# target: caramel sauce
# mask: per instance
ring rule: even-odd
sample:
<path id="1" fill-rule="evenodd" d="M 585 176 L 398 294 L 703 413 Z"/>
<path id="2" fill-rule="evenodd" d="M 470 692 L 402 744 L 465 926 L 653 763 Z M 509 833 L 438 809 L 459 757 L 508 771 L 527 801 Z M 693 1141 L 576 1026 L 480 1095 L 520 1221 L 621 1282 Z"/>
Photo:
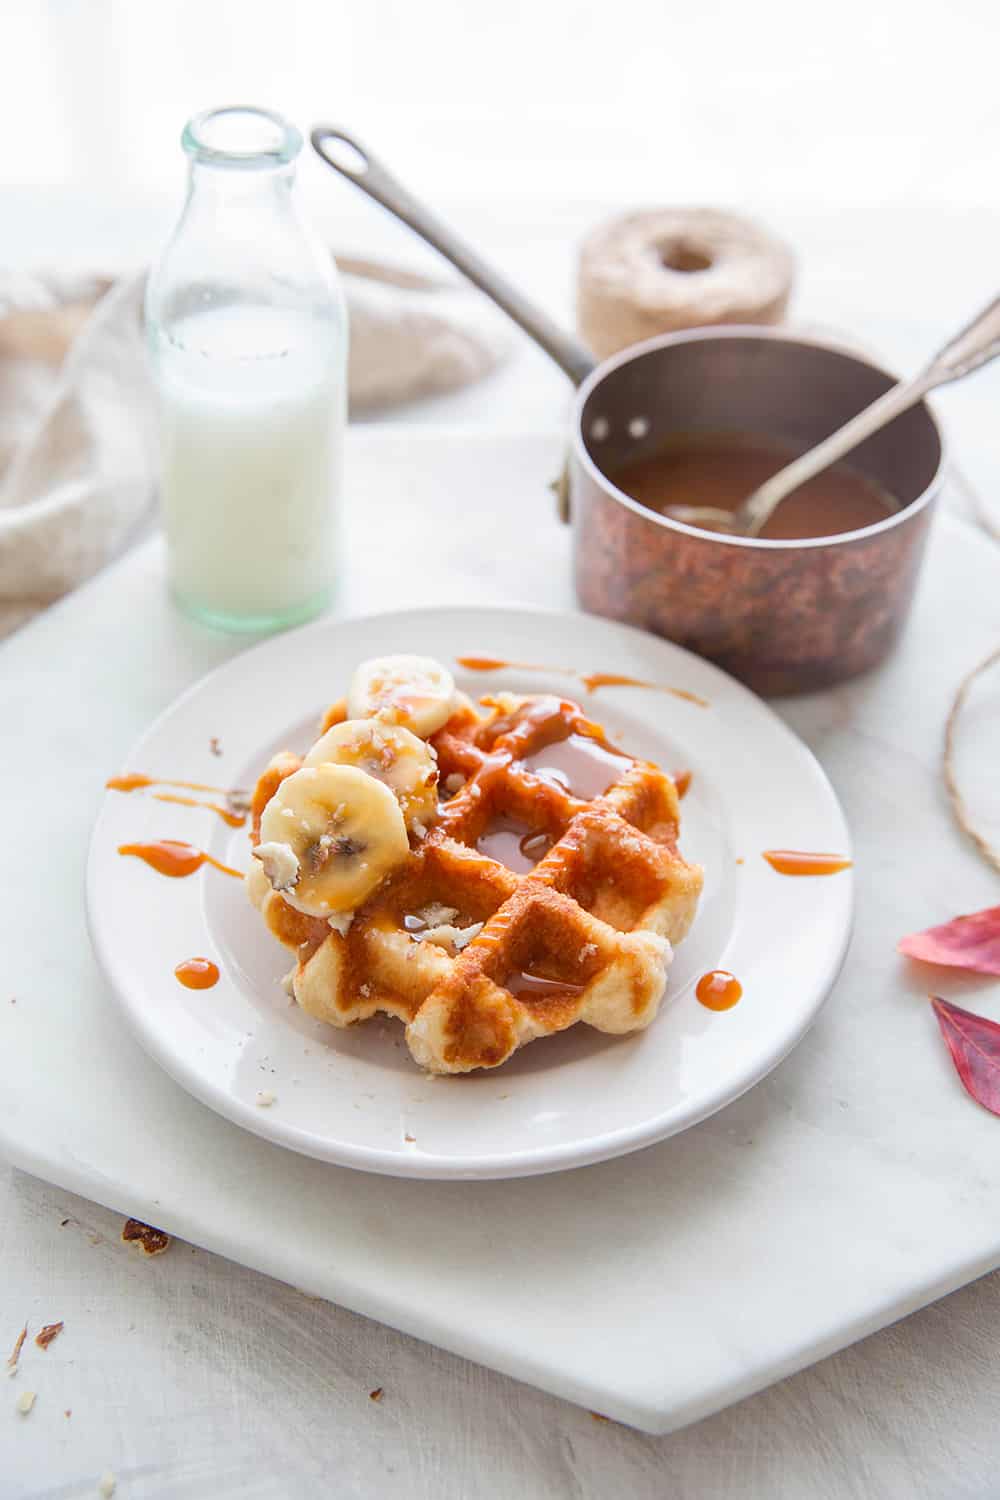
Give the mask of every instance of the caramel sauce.
<path id="1" fill-rule="evenodd" d="M 577 674 L 588 691 L 592 693 L 602 687 L 617 686 L 637 687 L 653 691 L 664 692 L 706 708 L 707 701 L 694 693 L 684 690 L 617 673 L 600 672 L 589 674 Z"/>
<path id="2" fill-rule="evenodd" d="M 167 803 L 206 808 L 213 811 L 229 826 L 233 828 L 240 828 L 244 826 L 246 821 L 246 816 L 233 813 L 226 808 L 218 804 L 201 800 L 168 793 L 154 793 L 154 799 Z"/>
<path id="3" fill-rule="evenodd" d="M 210 988 L 216 984 L 220 976 L 218 967 L 211 961 L 204 958 L 196 957 L 184 961 L 177 965 L 174 972 L 179 982 L 187 988 L 200 990 Z"/>
<path id="4" fill-rule="evenodd" d="M 793 876 L 814 876 L 831 875 L 851 867 L 853 862 L 841 856 L 828 853 L 822 853 L 786 850 L 763 851 L 763 857 L 778 874 Z"/>
<path id="5" fill-rule="evenodd" d="M 742 996 L 742 987 L 739 981 L 729 972 L 722 970 L 713 970 L 703 975 L 697 983 L 695 992 L 700 1004 L 713 1011 L 725 1011 L 735 1006 Z"/>
<path id="6" fill-rule="evenodd" d="M 557 675 L 573 676 L 582 682 L 588 692 L 595 693 L 600 687 L 615 686 L 627 686 L 667 693 L 703 707 L 709 706 L 706 700 L 691 692 L 617 673 L 599 672 L 585 674 L 571 668 L 550 666 L 488 657 L 471 656 L 455 658 L 459 666 L 472 671 L 497 671 L 511 668 L 524 671 L 551 673 Z"/>
<path id="7" fill-rule="evenodd" d="M 608 474 L 615 486 L 652 511 L 668 515 L 673 505 L 709 506 L 732 512 L 759 486 L 806 450 L 804 446 L 747 432 L 719 431 L 678 434 L 659 450 L 633 460 Z M 875 482 L 847 464 L 835 464 L 804 483 L 784 500 L 760 532 L 761 538 L 795 540 L 843 534 L 879 523 L 900 509 L 898 502 Z"/>
<path id="8" fill-rule="evenodd" d="M 491 822 L 477 841 L 476 847 L 480 852 L 516 873 L 528 873 L 551 848 L 553 841 L 544 830 L 534 830 L 512 818 L 501 816 Z"/>
<path id="9" fill-rule="evenodd" d="M 561 1002 L 573 1000 L 582 992 L 583 986 L 546 978 L 523 971 L 513 971 L 504 981 L 506 988 L 525 1003 L 531 1004 L 538 1008 L 558 1007 Z"/>
<path id="10" fill-rule="evenodd" d="M 521 764 L 524 769 L 581 799 L 588 800 L 603 794 L 627 769 L 629 758 L 594 739 L 574 732 L 563 740 L 552 743 L 526 757 Z"/>
<path id="11" fill-rule="evenodd" d="M 184 790 L 226 794 L 230 789 L 213 785 L 161 778 L 156 778 L 140 773 L 131 773 L 107 779 L 105 785 L 107 789 L 128 792 L 155 785 L 179 788 Z"/>
<path id="12" fill-rule="evenodd" d="M 581 993 L 583 986 L 550 979 L 524 971 L 514 971 L 505 979 L 505 986 L 511 993 L 519 995 L 529 995 L 550 996 L 556 994 L 576 995 Z"/>
<path id="13" fill-rule="evenodd" d="M 226 874 L 236 878 L 243 878 L 242 873 L 223 864 L 212 856 L 184 842 L 165 839 L 153 842 L 126 844 L 118 847 L 119 855 L 138 857 L 160 874 L 173 878 L 184 878 L 193 874 L 206 863 Z"/>
<path id="14" fill-rule="evenodd" d="M 497 658 L 468 656 L 456 658 L 457 664 L 462 668 L 473 671 L 491 671 L 504 669 L 516 664 Z"/>
<path id="15" fill-rule="evenodd" d="M 522 855 L 531 860 L 533 865 L 539 862 L 551 849 L 554 841 L 551 835 L 544 830 L 527 833 L 520 841 L 519 848 Z"/>
<path id="16" fill-rule="evenodd" d="M 672 778 L 674 782 L 678 798 L 683 799 L 690 788 L 693 772 L 689 769 L 674 772 Z"/>
<path id="17" fill-rule="evenodd" d="M 155 784 L 152 778 L 140 773 L 136 773 L 109 778 L 105 784 L 106 788 L 123 792 L 128 792 Z"/>

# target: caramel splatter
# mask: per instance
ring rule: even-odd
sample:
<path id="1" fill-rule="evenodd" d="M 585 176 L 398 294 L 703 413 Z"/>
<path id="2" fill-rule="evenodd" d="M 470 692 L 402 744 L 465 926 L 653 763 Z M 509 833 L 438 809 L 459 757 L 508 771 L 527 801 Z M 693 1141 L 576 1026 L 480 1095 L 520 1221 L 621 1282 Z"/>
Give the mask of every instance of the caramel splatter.
<path id="1" fill-rule="evenodd" d="M 133 1218 L 129 1218 L 124 1224 L 121 1234 L 122 1243 L 136 1243 L 146 1255 L 151 1256 L 163 1253 L 171 1243 L 170 1236 L 161 1230 L 155 1228 Z"/>

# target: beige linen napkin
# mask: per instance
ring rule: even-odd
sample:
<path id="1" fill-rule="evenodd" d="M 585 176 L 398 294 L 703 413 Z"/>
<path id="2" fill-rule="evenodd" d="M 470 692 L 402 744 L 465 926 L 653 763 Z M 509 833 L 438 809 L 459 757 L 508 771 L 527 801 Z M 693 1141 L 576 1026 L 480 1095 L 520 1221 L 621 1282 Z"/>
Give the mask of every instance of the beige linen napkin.
<path id="1" fill-rule="evenodd" d="M 148 516 L 156 488 L 155 413 L 141 322 L 144 276 L 130 276 L 113 284 L 104 278 L 0 273 L 0 637 L 89 577 L 124 547 Z M 458 388 L 487 374 L 504 359 L 511 343 L 508 330 L 476 296 L 458 287 L 366 261 L 339 258 L 352 325 L 348 392 L 352 412 L 371 410 Z"/>

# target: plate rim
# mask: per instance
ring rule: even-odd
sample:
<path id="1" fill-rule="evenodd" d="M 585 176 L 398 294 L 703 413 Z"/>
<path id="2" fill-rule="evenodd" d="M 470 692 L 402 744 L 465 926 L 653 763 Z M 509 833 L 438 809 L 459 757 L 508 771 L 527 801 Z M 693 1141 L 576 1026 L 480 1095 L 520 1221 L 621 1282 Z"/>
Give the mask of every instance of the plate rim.
<path id="1" fill-rule="evenodd" d="M 660 1115 L 592 1137 L 586 1144 L 571 1142 L 497 1154 L 456 1158 L 424 1152 L 415 1155 L 341 1141 L 333 1143 L 247 1103 L 205 1080 L 179 1053 L 162 1046 L 156 1032 L 146 1024 L 144 1011 L 130 1002 L 129 990 L 98 919 L 99 837 L 113 798 L 106 790 L 91 829 L 85 869 L 85 918 L 90 943 L 122 1017 L 146 1053 L 188 1094 L 222 1117 L 270 1143 L 333 1165 L 400 1178 L 432 1180 L 502 1180 L 553 1173 L 591 1165 L 648 1148 L 695 1126 L 737 1100 L 763 1080 L 791 1053 L 815 1022 L 839 977 L 850 945 L 855 915 L 854 865 L 842 873 L 847 900 L 839 943 L 824 975 L 794 1028 L 735 1087 L 731 1081 L 708 1091 L 681 1118 L 668 1122 Z M 816 755 L 765 700 L 714 663 L 668 639 L 626 623 L 583 611 L 544 606 L 499 603 L 480 605 L 423 605 L 342 617 L 325 616 L 294 629 L 271 635 L 226 659 L 190 683 L 158 713 L 128 749 L 123 764 L 128 767 L 180 707 L 240 662 L 276 650 L 288 641 L 326 632 L 364 628 L 369 622 L 398 618 L 486 615 L 538 616 L 599 626 L 675 654 L 762 712 L 801 756 L 841 824 L 845 856 L 854 859 L 850 831 L 842 804 Z"/>

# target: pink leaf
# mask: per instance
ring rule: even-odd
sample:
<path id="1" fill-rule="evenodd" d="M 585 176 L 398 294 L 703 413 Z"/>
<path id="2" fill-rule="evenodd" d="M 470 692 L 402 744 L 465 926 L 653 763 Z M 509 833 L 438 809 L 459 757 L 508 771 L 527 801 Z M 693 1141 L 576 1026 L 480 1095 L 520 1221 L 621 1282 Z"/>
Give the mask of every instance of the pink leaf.
<path id="1" fill-rule="evenodd" d="M 995 1115 L 1000 1115 L 1000 1025 L 932 995 L 931 1000 L 942 1033 L 963 1086 L 975 1100 Z"/>
<path id="2" fill-rule="evenodd" d="M 899 951 L 912 958 L 936 964 L 957 967 L 980 973 L 1000 976 L 1000 905 L 967 915 L 961 915 L 946 923 L 902 938 L 898 944 Z"/>

